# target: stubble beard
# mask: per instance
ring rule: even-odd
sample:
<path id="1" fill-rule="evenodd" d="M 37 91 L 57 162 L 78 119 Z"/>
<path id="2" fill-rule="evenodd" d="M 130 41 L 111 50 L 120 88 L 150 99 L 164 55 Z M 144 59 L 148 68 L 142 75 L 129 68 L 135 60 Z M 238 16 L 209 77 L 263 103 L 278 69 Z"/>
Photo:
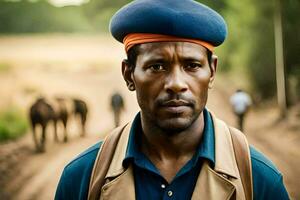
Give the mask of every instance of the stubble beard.
<path id="1" fill-rule="evenodd" d="M 167 135 L 168 136 L 174 136 L 178 135 L 187 129 L 192 126 L 199 117 L 202 111 L 202 109 L 198 110 L 194 110 L 192 114 L 191 115 L 186 117 L 180 117 L 179 115 L 177 119 L 177 117 L 173 117 L 168 119 L 160 119 L 160 118 L 153 115 L 146 111 L 145 112 L 141 111 L 144 120 L 148 121 L 148 124 L 151 124 L 153 130 L 157 130 Z"/>
<path id="2" fill-rule="evenodd" d="M 193 112 L 193 114 L 191 116 L 183 118 L 173 118 L 161 121 L 162 120 L 156 120 L 156 126 L 159 128 L 168 135 L 170 136 L 174 136 L 179 134 L 181 133 L 193 125 L 198 118 L 200 116 L 201 112 Z"/>

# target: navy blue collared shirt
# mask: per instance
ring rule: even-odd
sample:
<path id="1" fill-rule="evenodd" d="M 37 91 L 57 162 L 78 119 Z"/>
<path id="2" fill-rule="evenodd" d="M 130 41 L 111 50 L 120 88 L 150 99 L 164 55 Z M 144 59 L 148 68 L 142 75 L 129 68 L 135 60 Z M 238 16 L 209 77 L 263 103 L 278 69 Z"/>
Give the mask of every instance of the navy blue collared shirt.
<path id="1" fill-rule="evenodd" d="M 178 172 L 172 181 L 169 183 L 164 179 L 158 170 L 153 164 L 140 150 L 139 144 L 141 144 L 141 137 L 142 131 L 140 119 L 140 115 L 137 115 L 133 123 L 133 126 L 131 130 L 129 141 L 125 158 L 122 164 L 127 165 L 130 161 L 133 166 L 134 174 L 136 197 L 137 200 L 152 199 L 163 199 L 161 200 L 175 199 L 182 200 L 187 199 L 191 199 L 193 192 L 201 167 L 203 159 L 209 160 L 212 165 L 214 165 L 215 158 L 214 147 L 214 132 L 212 128 L 213 126 L 211 117 L 207 110 L 204 110 L 204 119 L 205 123 L 202 140 L 199 145 L 194 155 Z"/>

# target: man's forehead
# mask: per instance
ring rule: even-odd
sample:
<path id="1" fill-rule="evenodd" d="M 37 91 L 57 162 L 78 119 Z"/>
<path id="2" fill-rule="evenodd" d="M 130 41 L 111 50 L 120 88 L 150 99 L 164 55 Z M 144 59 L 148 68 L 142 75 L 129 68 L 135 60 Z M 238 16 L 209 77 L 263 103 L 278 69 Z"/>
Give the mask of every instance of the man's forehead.
<path id="1" fill-rule="evenodd" d="M 182 56 L 189 57 L 202 57 L 207 55 L 207 49 L 201 45 L 188 42 L 155 42 L 153 43 L 146 43 L 139 45 L 139 55 L 146 54 L 159 55 L 161 56 L 175 53 Z"/>

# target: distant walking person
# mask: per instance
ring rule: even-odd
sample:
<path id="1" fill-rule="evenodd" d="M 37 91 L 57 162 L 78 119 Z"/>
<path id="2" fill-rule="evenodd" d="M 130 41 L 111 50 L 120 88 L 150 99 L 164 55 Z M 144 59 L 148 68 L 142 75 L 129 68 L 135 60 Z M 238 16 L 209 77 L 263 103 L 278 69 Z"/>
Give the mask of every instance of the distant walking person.
<path id="1" fill-rule="evenodd" d="M 114 115 L 115 128 L 116 127 L 120 125 L 120 119 L 121 113 L 124 108 L 124 101 L 122 95 L 117 92 L 113 94 L 111 98 L 111 107 L 113 111 Z"/>
<path id="2" fill-rule="evenodd" d="M 234 112 L 237 117 L 238 121 L 238 125 L 240 130 L 243 131 L 243 128 L 244 118 L 248 110 L 252 103 L 250 96 L 244 91 L 240 89 L 239 89 L 231 96 L 230 101 L 231 104 Z"/>

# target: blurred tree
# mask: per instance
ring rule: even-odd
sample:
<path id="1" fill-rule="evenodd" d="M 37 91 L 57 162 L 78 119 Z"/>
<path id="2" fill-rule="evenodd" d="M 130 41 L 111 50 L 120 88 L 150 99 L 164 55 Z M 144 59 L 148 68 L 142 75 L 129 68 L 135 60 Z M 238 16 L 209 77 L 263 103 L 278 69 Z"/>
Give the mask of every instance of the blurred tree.
<path id="1" fill-rule="evenodd" d="M 74 6 L 68 6 L 61 8 L 54 7 L 45 0 L 35 1 L 37 2 L 27 1 L 22 1 L 16 2 L 0 1 L 0 33 L 15 33 L 38 32 L 62 32 L 85 31 L 90 30 L 91 28 L 88 21 L 84 15 L 80 7 Z"/>
<path id="2" fill-rule="evenodd" d="M 268 1 L 258 1 L 255 5 L 257 7 L 256 10 L 257 11 L 255 20 L 253 25 L 252 30 L 249 30 L 253 36 L 253 40 L 251 42 L 251 50 L 249 54 L 248 67 L 250 78 L 252 80 L 253 90 L 255 90 L 257 95 L 262 98 L 270 98 L 275 96 L 276 92 L 276 75 L 275 52 L 274 33 L 274 29 L 273 14 L 274 8 L 272 2 Z"/>
<path id="3" fill-rule="evenodd" d="M 226 8 L 224 15 L 228 24 L 229 32 L 228 40 L 227 40 L 221 53 L 224 60 L 224 68 L 227 70 L 237 70 L 247 74 L 251 84 L 254 95 L 260 98 L 266 98 L 271 97 L 275 94 L 276 88 L 275 75 L 274 44 L 272 9 L 272 5 L 270 1 L 248 0 L 241 1 L 237 0 L 227 0 Z"/>
<path id="4" fill-rule="evenodd" d="M 299 18 L 300 2 L 299 0 L 285 0 L 281 2 L 282 6 L 283 24 L 283 30 L 285 58 L 285 62 L 287 77 L 287 82 L 288 104 L 292 104 L 300 101 L 300 22 Z"/>
<path id="5" fill-rule="evenodd" d="M 208 6 L 221 13 L 225 10 L 226 6 L 226 0 L 196 0 L 199 2 L 207 5 Z"/>
<path id="6" fill-rule="evenodd" d="M 106 32 L 110 31 L 108 26 L 110 19 L 116 11 L 124 5 L 131 2 L 133 0 L 100 0 L 102 1 L 96 0 L 89 0 L 91 1 L 87 4 L 82 5 L 85 14 L 88 18 L 92 24 L 94 28 L 98 31 L 102 31 Z"/>
<path id="7" fill-rule="evenodd" d="M 223 60 L 223 64 L 222 68 L 226 71 L 231 70 L 240 70 L 247 73 L 252 86 L 252 94 L 260 99 L 270 98 L 275 96 L 276 92 L 275 57 L 274 32 L 274 23 L 273 21 L 274 7 L 273 1 L 248 0 L 241 1 L 237 0 L 227 0 L 224 11 L 224 15 L 228 24 L 229 30 L 229 34 L 228 39 L 220 53 Z M 299 102 L 300 92 L 300 74 L 300 59 L 299 55 L 300 51 L 300 22 L 297 17 L 300 9 L 300 0 L 287 0 L 282 2 L 283 20 L 284 47 L 286 72 L 288 83 L 287 87 L 288 91 L 288 97 L 294 96 Z"/>

